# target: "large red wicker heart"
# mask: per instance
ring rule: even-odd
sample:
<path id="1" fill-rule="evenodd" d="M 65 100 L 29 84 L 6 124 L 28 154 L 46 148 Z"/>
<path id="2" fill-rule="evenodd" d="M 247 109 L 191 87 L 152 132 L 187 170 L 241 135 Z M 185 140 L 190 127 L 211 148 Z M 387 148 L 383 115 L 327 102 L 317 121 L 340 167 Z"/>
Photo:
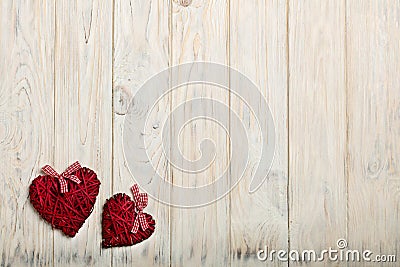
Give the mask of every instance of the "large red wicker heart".
<path id="1" fill-rule="evenodd" d="M 103 209 L 102 222 L 102 246 L 106 248 L 109 247 L 113 247 L 130 246 L 141 242 L 149 238 L 153 233 L 155 229 L 155 221 L 152 216 L 146 213 L 143 213 L 148 224 L 148 228 L 145 230 L 139 227 L 137 233 L 133 233 L 132 230 L 137 214 L 135 210 L 135 203 L 127 194 L 120 193 L 113 196 L 109 199 L 106 202 Z"/>
<path id="2" fill-rule="evenodd" d="M 34 179 L 29 189 L 30 200 L 33 206 L 44 220 L 51 224 L 53 228 L 59 229 L 68 236 L 74 237 L 92 211 L 99 191 L 100 183 L 95 172 L 90 169 L 83 167 L 72 174 L 80 180 L 79 184 L 67 179 L 65 181 L 69 192 L 63 193 L 60 192 L 60 182 L 56 177 L 48 175 L 40 176 Z"/>

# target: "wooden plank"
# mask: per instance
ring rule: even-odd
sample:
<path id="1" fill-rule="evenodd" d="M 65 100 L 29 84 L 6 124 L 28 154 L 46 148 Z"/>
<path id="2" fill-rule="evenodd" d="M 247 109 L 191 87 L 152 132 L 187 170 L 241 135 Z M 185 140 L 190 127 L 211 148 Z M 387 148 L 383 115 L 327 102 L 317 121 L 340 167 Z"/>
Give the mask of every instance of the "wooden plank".
<path id="1" fill-rule="evenodd" d="M 100 265 L 111 265 L 111 250 L 101 250 L 101 217 L 102 209 L 105 199 L 111 195 L 112 175 L 112 55 L 112 15 L 113 7 L 111 1 L 88 1 L 84 3 L 79 1 L 57 1 L 56 6 L 55 80 L 55 168 L 61 171 L 76 160 L 95 171 L 101 183 L 100 191 L 93 212 L 78 233 L 73 239 L 68 238 L 58 231 L 54 232 L 54 265 L 61 266 L 72 265 L 77 266 Z"/>
<path id="2" fill-rule="evenodd" d="M 275 121 L 276 147 L 274 163 L 267 179 L 257 192 L 250 194 L 248 191 L 251 179 L 255 168 L 246 172 L 243 179 L 231 194 L 231 258 L 233 266 L 253 266 L 266 264 L 258 260 L 257 253 L 260 249 L 283 249 L 288 250 L 288 217 L 286 192 L 287 188 L 288 153 L 287 82 L 287 6 L 285 1 L 254 1 L 240 0 L 231 2 L 230 25 L 230 52 L 231 66 L 237 69 L 247 76 L 259 87 L 269 104 Z M 242 119 L 248 122 L 249 143 L 252 155 L 249 162 L 250 166 L 256 164 L 258 152 L 255 148 L 259 147 L 258 126 L 250 117 L 250 112 L 243 110 L 244 104 L 232 98 L 231 105 L 233 110 L 241 112 Z M 282 266 L 288 264 L 275 261 L 271 265 Z M 237 166 L 232 166 L 233 175 Z"/>
<path id="3" fill-rule="evenodd" d="M 229 1 L 196 0 L 190 1 L 180 1 L 174 0 L 172 4 L 172 25 L 171 29 L 172 47 L 171 53 L 173 65 L 196 61 L 209 61 L 227 64 L 229 59 Z M 229 264 L 229 197 L 225 197 L 220 200 L 205 207 L 185 209 L 181 208 L 171 208 L 171 265 L 176 266 L 225 266 Z M 201 158 L 198 148 L 203 138 L 207 138 L 213 141 L 215 145 L 216 160 L 202 172 L 192 174 L 182 171 L 178 168 L 172 168 L 172 181 L 175 186 L 196 187 L 214 182 L 225 170 L 227 166 L 229 149 L 227 136 L 221 126 L 210 120 L 200 119 L 188 123 L 179 133 L 181 126 L 177 120 L 171 120 L 171 145 L 175 143 L 180 144 L 180 151 L 172 150 L 173 158 L 180 154 L 190 160 L 195 160 Z M 229 93 L 225 90 L 215 86 L 201 84 L 180 87 L 171 94 L 172 103 L 171 112 L 179 105 L 196 97 L 200 97 L 229 104 Z M 181 115 L 185 121 L 192 119 L 193 114 L 192 110 L 193 106 L 188 105 L 188 111 Z M 201 106 L 202 111 L 211 113 L 213 118 L 218 114 L 213 113 L 213 104 Z M 171 79 L 175 79 L 178 74 L 173 72 Z M 174 163 L 182 166 L 182 161 Z M 183 197 L 175 195 L 176 199 Z"/>
<path id="4" fill-rule="evenodd" d="M 32 206 L 28 198 L 28 189 L 31 182 L 39 173 L 42 166 L 53 162 L 54 128 L 53 66 L 54 50 L 54 4 L 50 1 L 1 1 L 0 6 L 0 70 L 0 151 L 2 163 L 0 169 L 0 186 L 3 191 L 0 195 L 1 237 L 0 245 L 1 261 L 0 266 L 51 266 L 53 261 L 53 247 L 51 226 L 41 219 Z"/>
<path id="5" fill-rule="evenodd" d="M 346 201 L 347 197 L 345 164 L 346 158 L 346 117 L 345 56 L 345 1 L 290 1 L 289 10 L 289 171 L 290 178 L 289 189 L 289 227 L 290 249 L 313 249 L 317 252 L 330 247 L 335 248 L 338 238 L 346 238 Z"/>
<path id="6" fill-rule="evenodd" d="M 347 67 L 348 109 L 349 183 L 348 187 L 349 193 L 349 217 L 348 222 L 349 246 L 355 249 L 368 249 L 374 253 L 373 258 L 377 254 L 397 254 L 400 247 L 398 232 L 399 220 L 399 205 L 400 171 L 399 167 L 400 157 L 400 143 L 399 139 L 400 123 L 400 92 L 399 88 L 400 76 L 400 36 L 399 23 L 400 5 L 399 1 L 347 1 Z M 397 266 L 385 262 L 384 266 Z M 379 266 L 376 262 L 369 266 Z"/>
<path id="7" fill-rule="evenodd" d="M 130 188 L 135 181 L 128 167 L 123 154 L 123 129 L 125 116 L 132 98 L 143 83 L 152 76 L 169 66 L 170 62 L 169 57 L 169 41 L 170 5 L 169 1 L 134 1 L 116 0 L 114 8 L 114 32 L 113 95 L 114 102 L 113 111 L 113 119 L 114 123 L 113 132 L 113 193 L 124 192 L 131 196 Z M 134 246 L 113 250 L 113 257 L 112 262 L 114 266 L 130 266 L 134 265 L 145 266 L 169 266 L 170 256 L 169 206 L 157 202 L 154 198 L 149 198 L 149 206 L 144 210 L 156 219 L 156 230 L 148 240 Z M 165 160 L 160 160 L 161 149 L 159 137 L 151 140 L 152 144 L 148 152 L 154 165 L 159 173 L 164 173 L 165 179 L 169 180 L 169 174 Z M 159 111 L 150 119 L 149 124 L 154 125 L 159 124 L 169 109 L 169 97 L 159 103 Z M 148 136 L 151 138 L 160 134 L 160 129 L 153 128 Z M 156 173 L 145 174 L 150 178 Z M 136 100 L 140 102 L 141 98 Z"/>

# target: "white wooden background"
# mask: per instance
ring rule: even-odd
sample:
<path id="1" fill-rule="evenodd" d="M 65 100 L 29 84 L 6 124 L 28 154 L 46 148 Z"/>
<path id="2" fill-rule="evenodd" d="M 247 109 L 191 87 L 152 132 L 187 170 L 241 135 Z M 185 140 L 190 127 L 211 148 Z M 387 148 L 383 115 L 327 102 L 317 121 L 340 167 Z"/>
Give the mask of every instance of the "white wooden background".
<path id="1" fill-rule="evenodd" d="M 400 1 L 362 0 L 172 0 L 56 1 L 0 0 L 0 165 L 1 266 L 152 266 L 226 266 L 282 266 L 288 263 L 266 263 L 257 261 L 256 251 L 265 246 L 278 249 L 324 249 L 335 245 L 338 238 L 346 238 L 352 249 L 370 249 L 376 253 L 399 254 L 400 147 Z M 270 104 L 277 128 L 277 152 L 270 176 L 260 190 L 252 195 L 247 194 L 248 178 L 224 198 L 211 206 L 195 209 L 177 209 L 152 201 L 147 209 L 157 220 L 156 232 L 148 241 L 130 248 L 101 249 L 101 212 L 105 199 L 117 192 L 128 192 L 133 180 L 123 159 L 122 136 L 124 114 L 134 92 L 148 77 L 169 66 L 198 60 L 218 62 L 235 67 L 251 78 L 262 90 Z M 61 171 L 75 159 L 96 170 L 102 183 L 94 211 L 75 238 L 67 238 L 40 219 L 28 201 L 28 186 L 47 162 Z M 164 166 L 165 178 L 177 184 L 185 184 L 185 177 Z M 215 125 L 203 125 L 219 144 L 227 143 Z M 195 154 L 196 136 L 187 136 L 183 150 L 189 155 Z M 188 97 L 183 92 L 167 98 L 167 105 Z M 227 153 L 229 146 L 218 148 L 221 153 Z M 210 95 L 227 100 L 229 95 Z M 210 171 L 217 173 L 222 165 Z M 331 265 L 351 265 L 343 262 Z M 197 134 L 203 133 L 199 124 Z"/>

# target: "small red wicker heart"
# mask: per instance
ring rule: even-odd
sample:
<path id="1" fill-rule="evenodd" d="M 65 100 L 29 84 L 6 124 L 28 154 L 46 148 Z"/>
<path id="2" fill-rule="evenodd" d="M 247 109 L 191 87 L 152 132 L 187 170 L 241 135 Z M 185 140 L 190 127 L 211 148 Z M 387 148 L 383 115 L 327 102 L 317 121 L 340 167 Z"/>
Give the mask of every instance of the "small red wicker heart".
<path id="1" fill-rule="evenodd" d="M 78 162 L 79 168 L 71 173 L 74 178 L 79 180 L 78 183 L 70 179 L 66 179 L 57 177 L 57 173 L 50 175 L 39 176 L 35 178 L 30 186 L 29 191 L 30 200 L 33 206 L 44 220 L 51 224 L 53 228 L 60 229 L 66 236 L 74 237 L 92 211 L 99 191 L 100 183 L 95 172 L 87 168 L 81 168 Z M 61 193 L 63 186 L 67 192 Z M 64 184 L 59 180 L 64 179 Z M 44 166 L 50 168 L 49 166 Z"/>
<path id="2" fill-rule="evenodd" d="M 109 199 L 106 202 L 103 209 L 102 222 L 102 246 L 106 248 L 109 247 L 113 247 L 130 246 L 141 242 L 149 238 L 153 233 L 155 229 L 155 221 L 152 216 L 146 213 L 142 213 L 147 223 L 147 229 L 143 230 L 142 224 L 137 228 L 137 232 L 132 231 L 135 223 L 138 218 L 138 203 L 131 200 L 130 196 L 120 193 L 113 196 Z"/>

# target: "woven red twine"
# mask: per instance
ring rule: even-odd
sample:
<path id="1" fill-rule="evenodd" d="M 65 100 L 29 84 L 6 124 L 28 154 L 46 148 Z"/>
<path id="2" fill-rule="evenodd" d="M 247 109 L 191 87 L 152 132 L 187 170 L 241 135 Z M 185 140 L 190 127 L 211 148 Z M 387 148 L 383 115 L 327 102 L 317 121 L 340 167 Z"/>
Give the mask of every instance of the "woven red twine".
<path id="1" fill-rule="evenodd" d="M 80 180 L 80 184 L 68 179 L 65 180 L 67 184 L 68 192 L 61 193 L 60 182 L 57 178 L 49 175 L 39 176 L 35 178 L 30 186 L 29 191 L 30 201 L 42 218 L 52 225 L 52 227 L 61 230 L 66 236 L 74 237 L 92 211 L 99 191 L 100 183 L 95 172 L 90 169 L 83 167 L 72 174 Z"/>
<path id="2" fill-rule="evenodd" d="M 143 213 L 149 227 L 144 231 L 140 226 L 136 233 L 131 232 L 137 215 L 136 204 L 127 194 L 120 193 L 113 196 L 109 199 L 106 202 L 103 209 L 102 222 L 102 246 L 106 248 L 109 247 L 113 247 L 130 246 L 141 242 L 149 238 L 155 230 L 155 221 L 152 216 L 146 213 Z"/>

